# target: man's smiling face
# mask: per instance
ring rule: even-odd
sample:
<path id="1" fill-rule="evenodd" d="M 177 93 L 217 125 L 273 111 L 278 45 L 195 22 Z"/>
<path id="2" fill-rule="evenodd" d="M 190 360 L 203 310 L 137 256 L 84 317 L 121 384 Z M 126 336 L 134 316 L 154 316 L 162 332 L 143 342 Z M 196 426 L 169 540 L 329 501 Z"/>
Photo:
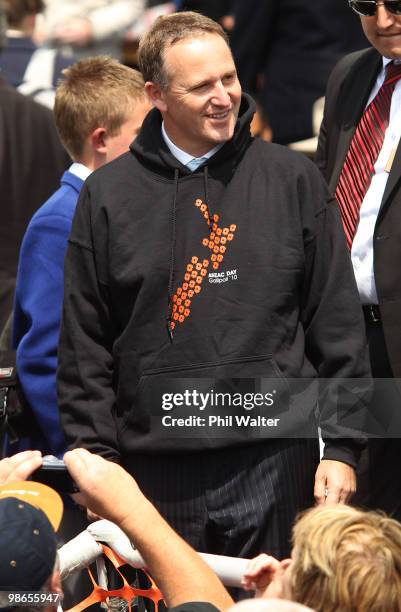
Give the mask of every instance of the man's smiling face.
<path id="1" fill-rule="evenodd" d="M 174 144 L 195 157 L 199 157 L 217 145 L 232 138 L 238 115 L 241 98 L 241 88 L 230 49 L 222 37 L 217 34 L 202 34 L 181 40 L 166 49 L 164 56 L 164 67 L 169 85 L 161 93 L 160 109 L 163 115 L 166 131 Z"/>

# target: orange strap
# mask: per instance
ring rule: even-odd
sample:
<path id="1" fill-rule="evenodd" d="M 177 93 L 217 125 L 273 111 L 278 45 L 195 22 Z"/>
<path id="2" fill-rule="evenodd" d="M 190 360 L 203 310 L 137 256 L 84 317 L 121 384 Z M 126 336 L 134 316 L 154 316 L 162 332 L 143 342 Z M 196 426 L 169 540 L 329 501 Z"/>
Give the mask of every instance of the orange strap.
<path id="1" fill-rule="evenodd" d="M 91 594 L 82 601 L 65 612 L 80 612 L 96 603 L 103 602 L 110 597 L 119 597 L 125 599 L 128 603 L 128 610 L 131 612 L 131 607 L 130 603 L 133 598 L 140 596 L 150 599 L 154 604 L 156 611 L 159 602 L 163 600 L 163 596 L 155 584 L 152 578 L 145 572 L 151 583 L 151 587 L 147 589 L 140 589 L 130 586 L 123 574 L 119 569 L 121 566 L 126 565 L 126 562 L 120 558 L 117 554 L 108 547 L 102 544 L 103 553 L 110 561 L 122 579 L 123 585 L 120 589 L 108 590 L 101 587 L 96 582 L 90 569 L 88 568 L 89 575 L 94 588 Z"/>

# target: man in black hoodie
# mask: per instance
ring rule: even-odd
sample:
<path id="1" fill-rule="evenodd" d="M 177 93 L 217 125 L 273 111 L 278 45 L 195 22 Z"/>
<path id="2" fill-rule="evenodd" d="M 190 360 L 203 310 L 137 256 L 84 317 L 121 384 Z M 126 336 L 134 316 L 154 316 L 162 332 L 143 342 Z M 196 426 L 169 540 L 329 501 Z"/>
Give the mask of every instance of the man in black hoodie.
<path id="1" fill-rule="evenodd" d="M 339 419 L 334 397 L 340 393 L 339 378 L 365 378 L 368 374 L 362 321 L 355 285 L 337 211 L 316 168 L 309 161 L 281 147 L 250 138 L 249 126 L 255 109 L 251 97 L 242 94 L 226 37 L 219 25 L 204 16 L 185 12 L 160 18 L 141 42 L 139 56 L 147 91 L 154 106 L 130 152 L 92 174 L 83 189 L 74 220 L 65 266 L 65 301 L 59 353 L 58 389 L 62 422 L 70 446 L 83 446 L 125 466 L 171 524 L 198 550 L 247 557 L 263 549 L 279 557 L 288 554 L 290 528 L 297 511 L 317 502 L 347 502 L 355 488 L 355 469 L 361 442 L 351 437 Z M 319 464 L 315 404 L 306 384 L 297 386 L 298 402 L 287 398 L 290 381 L 318 377 L 335 380 L 321 401 L 320 423 L 326 443 L 324 458 Z M 354 412 L 355 404 L 341 405 L 343 416 Z"/>

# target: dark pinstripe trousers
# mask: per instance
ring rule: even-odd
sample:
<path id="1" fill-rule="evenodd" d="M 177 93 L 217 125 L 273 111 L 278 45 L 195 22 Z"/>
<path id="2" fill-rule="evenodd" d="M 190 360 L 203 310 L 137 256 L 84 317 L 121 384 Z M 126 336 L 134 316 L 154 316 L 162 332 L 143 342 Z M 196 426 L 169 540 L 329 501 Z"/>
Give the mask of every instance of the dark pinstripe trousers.
<path id="1" fill-rule="evenodd" d="M 263 552 L 282 558 L 289 556 L 291 527 L 298 512 L 313 505 L 314 476 L 319 458 L 318 440 L 267 440 L 251 446 L 220 449 L 194 453 L 184 453 L 173 455 L 132 455 L 123 465 L 132 473 L 143 491 L 177 532 L 198 551 L 247 558 Z"/>

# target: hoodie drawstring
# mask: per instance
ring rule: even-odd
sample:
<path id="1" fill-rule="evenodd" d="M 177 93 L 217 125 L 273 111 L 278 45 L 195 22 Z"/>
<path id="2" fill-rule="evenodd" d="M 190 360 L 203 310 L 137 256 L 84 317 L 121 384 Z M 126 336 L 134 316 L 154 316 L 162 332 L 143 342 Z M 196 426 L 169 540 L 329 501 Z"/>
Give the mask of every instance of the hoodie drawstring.
<path id="1" fill-rule="evenodd" d="M 168 305 L 167 326 L 170 342 L 173 343 L 172 313 L 173 301 L 174 266 L 175 262 L 176 227 L 176 212 L 178 188 L 179 171 L 177 167 L 174 172 L 174 192 L 172 208 L 172 224 L 171 245 L 169 269 L 168 296 Z"/>
<path id="2" fill-rule="evenodd" d="M 213 216 L 214 216 L 210 208 L 209 196 L 208 187 L 208 168 L 206 164 L 203 169 L 204 190 L 205 194 L 205 202 L 209 216 L 209 232 L 213 231 L 212 230 L 213 222 Z"/>
<path id="3" fill-rule="evenodd" d="M 176 241 L 176 212 L 178 192 L 179 169 L 177 167 L 174 171 L 174 191 L 172 207 L 172 222 L 171 245 L 169 267 L 168 296 L 168 311 L 166 321 L 169 338 L 171 343 L 173 343 L 174 336 L 172 323 L 173 307 L 173 296 L 175 253 Z M 210 233 L 212 230 L 214 216 L 210 208 L 208 185 L 208 167 L 204 165 L 203 172 L 205 202 L 209 216 L 208 223 Z"/>

